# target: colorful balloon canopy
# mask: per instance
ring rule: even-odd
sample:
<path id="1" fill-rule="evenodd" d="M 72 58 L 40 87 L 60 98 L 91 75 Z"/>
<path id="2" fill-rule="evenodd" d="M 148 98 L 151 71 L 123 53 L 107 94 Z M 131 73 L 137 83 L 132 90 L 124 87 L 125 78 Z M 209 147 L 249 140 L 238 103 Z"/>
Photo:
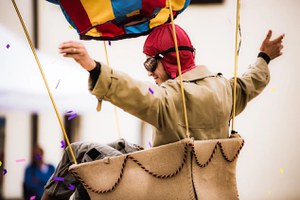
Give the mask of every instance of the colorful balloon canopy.
<path id="1" fill-rule="evenodd" d="M 80 39 L 87 40 L 91 39 L 102 40 L 117 40 L 135 37 L 148 34 L 152 29 L 158 26 L 170 22 L 170 13 L 168 0 L 47 0 L 48 1 L 60 5 L 61 8 L 67 20 L 77 31 L 80 36 Z M 171 2 L 174 18 L 185 9 L 189 4 L 191 0 L 172 0 Z"/>

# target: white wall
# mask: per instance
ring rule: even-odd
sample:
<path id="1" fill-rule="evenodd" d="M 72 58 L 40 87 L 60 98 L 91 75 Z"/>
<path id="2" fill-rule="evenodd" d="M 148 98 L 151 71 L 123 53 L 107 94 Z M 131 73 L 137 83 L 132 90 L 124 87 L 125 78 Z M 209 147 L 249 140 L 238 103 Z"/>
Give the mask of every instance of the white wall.
<path id="1" fill-rule="evenodd" d="M 30 114 L 25 112 L 10 112 L 5 114 L 5 115 L 0 112 L 0 116 L 6 116 L 5 135 L 5 141 L 4 145 L 5 159 L 2 166 L 4 168 L 8 171 L 3 177 L 3 193 L 4 197 L 17 198 L 22 194 L 22 186 L 21 184 L 23 181 L 25 167 L 29 164 L 31 158 L 30 155 L 31 144 L 30 129 Z M 25 159 L 25 162 L 16 162 L 20 159 Z M 2 168 L 1 169 L 2 174 Z"/>
<path id="2" fill-rule="evenodd" d="M 44 149 L 46 153 L 45 152 L 44 158 L 45 162 L 50 163 L 57 165 L 61 157 L 62 149 L 60 148 L 61 146 L 61 140 L 63 140 L 63 134 L 61 129 L 60 128 L 59 123 L 54 112 L 55 111 L 50 110 L 52 111 L 39 113 L 38 124 L 38 134 L 39 132 L 38 142 Z"/>
<path id="3" fill-rule="evenodd" d="M 25 37 L 24 33 L 20 31 L 22 28 L 18 18 L 17 17 L 14 7 L 11 1 L 4 0 L 0 0 L 0 6 L 1 10 L 0 15 L 0 22 L 3 26 L 4 25 L 17 34 L 21 37 Z M 27 0 L 15 0 L 23 19 L 28 29 L 29 34 L 32 35 L 33 31 L 33 22 L 32 17 L 33 9 L 31 5 L 31 1 Z"/>
<path id="4" fill-rule="evenodd" d="M 92 142 L 98 141 L 102 143 L 108 143 L 113 141 L 119 138 L 119 137 L 124 138 L 129 141 L 135 143 L 139 143 L 139 124 L 140 120 L 129 114 L 124 112 L 120 109 L 106 102 L 103 102 L 102 107 L 103 107 L 100 113 L 94 112 L 88 113 L 84 113 L 80 123 L 80 133 L 81 131 L 80 141 L 94 141 Z M 117 125 L 120 127 L 120 133 L 119 133 Z M 114 113 L 117 112 L 117 115 Z M 119 121 L 119 123 L 116 122 Z"/>
<path id="5" fill-rule="evenodd" d="M 244 112 L 237 119 L 236 128 L 244 138 L 246 142 L 239 158 L 237 173 L 240 198 L 244 200 L 284 199 L 291 200 L 300 198 L 299 186 L 300 182 L 300 158 L 298 154 L 300 148 L 298 144 L 300 140 L 299 128 L 299 115 L 300 107 L 298 103 L 300 99 L 299 92 L 300 86 L 298 78 L 300 63 L 299 57 L 300 47 L 300 25 L 299 0 L 242 0 L 241 14 L 242 44 L 239 60 L 239 75 L 247 70 L 248 65 L 254 61 L 261 43 L 268 29 L 272 29 L 275 36 L 285 32 L 284 46 L 284 55 L 270 64 L 271 74 L 271 81 L 262 94 L 251 102 Z M 176 23 L 182 26 L 189 34 L 193 43 L 197 50 L 196 59 L 197 63 L 206 65 L 213 71 L 220 71 L 229 78 L 233 73 L 235 18 L 235 1 L 227 0 L 224 4 L 212 6 L 191 6 L 176 19 Z M 58 45 L 65 40 L 79 40 L 74 30 L 70 29 L 59 8 L 45 1 L 40 1 L 40 50 L 44 53 L 51 55 L 59 62 L 65 58 L 60 57 L 57 52 Z M 103 104 L 103 112 L 96 113 L 95 109 L 96 105 L 96 100 L 90 100 L 86 103 L 89 107 L 80 112 L 82 119 L 80 126 L 81 141 L 98 141 L 107 142 L 116 138 L 116 128 L 113 112 L 113 107 L 108 104 Z M 127 73 L 138 79 L 152 81 L 147 77 L 142 65 L 144 59 L 142 48 L 145 37 L 114 42 L 108 48 L 111 66 Z M 121 122 L 122 136 L 134 142 L 138 141 L 139 121 L 118 110 Z M 15 28 L 20 24 L 14 19 L 12 7 L 6 0 L 0 0 L 1 5 L 6 7 L 0 13 L 0 22 L 14 31 L 24 39 L 21 28 Z M 43 121 L 40 130 L 46 139 L 51 134 L 59 134 L 59 129 L 55 125 L 56 121 L 55 117 L 42 117 Z M 105 62 L 105 59 L 102 42 L 90 41 L 83 41 L 94 58 Z M 10 191 L 14 185 L 7 180 L 5 190 Z M 53 155 L 47 155 L 51 161 L 57 160 L 58 152 Z M 66 61 L 76 69 L 79 67 L 71 60 Z M 52 125 L 50 130 L 44 131 L 48 122 Z M 28 16 L 31 9 L 25 6 L 25 10 Z M 48 150 L 54 148 L 52 140 Z M 69 83 L 76 82 L 76 76 L 73 80 L 69 79 Z M 24 5 L 29 0 L 18 2 Z M 17 135 L 16 131 L 7 133 Z M 79 108 L 84 101 L 77 104 Z M 13 120 L 20 120 L 18 116 Z M 15 194 L 21 195 L 18 190 Z M 9 112 L 3 114 L 10 116 Z M 77 108 L 75 103 L 73 110 Z M 6 193 L 8 197 L 14 197 Z"/>

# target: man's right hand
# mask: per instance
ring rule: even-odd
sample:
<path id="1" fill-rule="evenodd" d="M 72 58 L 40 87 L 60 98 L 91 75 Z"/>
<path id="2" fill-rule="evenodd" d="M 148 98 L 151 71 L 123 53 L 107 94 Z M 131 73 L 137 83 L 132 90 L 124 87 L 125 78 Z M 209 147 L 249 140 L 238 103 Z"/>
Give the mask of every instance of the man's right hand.
<path id="1" fill-rule="evenodd" d="M 84 45 L 78 42 L 70 41 L 66 42 L 63 42 L 59 47 L 59 53 L 61 53 L 64 57 L 68 57 L 72 58 L 78 63 L 85 69 L 89 71 L 93 70 L 95 68 L 96 64 L 96 62 L 91 58 L 86 49 Z"/>

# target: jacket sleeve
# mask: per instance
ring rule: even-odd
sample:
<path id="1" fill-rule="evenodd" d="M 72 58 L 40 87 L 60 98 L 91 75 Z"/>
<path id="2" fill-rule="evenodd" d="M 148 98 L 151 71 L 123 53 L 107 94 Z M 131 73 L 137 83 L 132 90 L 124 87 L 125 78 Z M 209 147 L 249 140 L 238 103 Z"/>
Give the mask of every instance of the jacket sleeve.
<path id="1" fill-rule="evenodd" d="M 261 93 L 268 83 L 269 83 L 270 79 L 270 74 L 267 62 L 262 58 L 258 57 L 256 62 L 254 64 L 250 65 L 249 70 L 240 77 L 237 78 L 237 87 L 236 92 L 237 96 L 236 103 L 236 115 L 237 115 L 243 111 L 249 101 L 251 100 Z M 233 78 L 229 80 L 232 87 L 233 89 L 234 87 L 234 78 Z"/>
<path id="2" fill-rule="evenodd" d="M 147 122 L 157 128 L 160 129 L 162 125 L 167 126 L 172 123 L 170 115 L 171 115 L 170 110 L 174 109 L 174 104 L 172 100 L 164 89 L 153 84 L 141 81 L 136 80 L 132 78 L 126 74 L 119 71 L 113 69 L 101 63 L 101 73 L 94 87 L 92 87 L 92 81 L 90 77 L 89 82 L 89 88 L 92 94 L 96 96 L 98 100 L 98 110 L 100 110 L 102 100 L 108 101 L 127 112 Z"/>

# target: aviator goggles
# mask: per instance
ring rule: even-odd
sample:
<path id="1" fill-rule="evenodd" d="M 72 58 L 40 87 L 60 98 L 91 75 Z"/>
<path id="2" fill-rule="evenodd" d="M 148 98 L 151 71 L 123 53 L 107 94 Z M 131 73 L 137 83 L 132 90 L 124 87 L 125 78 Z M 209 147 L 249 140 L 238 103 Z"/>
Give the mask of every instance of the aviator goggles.
<path id="1" fill-rule="evenodd" d="M 158 53 L 157 55 L 147 58 L 145 62 L 144 61 L 144 66 L 148 72 L 152 72 L 152 73 L 156 70 L 158 62 L 158 60 L 163 58 L 165 54 L 169 53 L 170 52 L 175 52 L 175 47 L 172 47 L 168 49 L 167 50 L 162 52 L 163 53 Z M 187 50 L 193 52 L 195 51 L 195 49 L 191 47 L 185 46 L 180 46 L 179 45 L 178 50 Z"/>

